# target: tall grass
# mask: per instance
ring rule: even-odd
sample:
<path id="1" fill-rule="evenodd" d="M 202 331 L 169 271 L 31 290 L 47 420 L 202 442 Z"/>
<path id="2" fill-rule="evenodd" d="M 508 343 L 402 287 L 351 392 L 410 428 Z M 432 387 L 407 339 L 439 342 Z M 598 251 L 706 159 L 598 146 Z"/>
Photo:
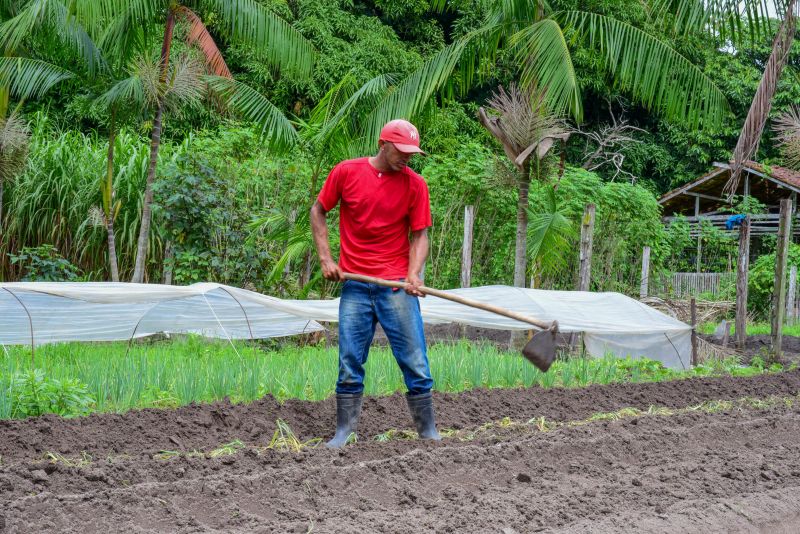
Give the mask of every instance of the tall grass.
<path id="1" fill-rule="evenodd" d="M 321 400 L 333 394 L 338 368 L 338 357 L 336 348 L 288 346 L 268 351 L 242 342 L 233 344 L 190 337 L 172 341 L 134 344 L 127 355 L 125 343 L 82 344 L 76 343 L 42 346 L 37 349 L 35 365 L 51 380 L 77 379 L 87 386 L 94 399 L 93 412 L 123 412 L 132 408 L 177 406 L 195 402 L 208 402 L 228 397 L 234 402 L 252 401 L 269 393 L 279 399 Z M 576 358 L 557 361 L 548 373 L 542 373 L 517 354 L 499 351 L 494 346 L 463 343 L 433 345 L 428 352 L 437 391 L 458 392 L 478 387 L 578 387 L 594 384 L 663 380 L 716 373 L 751 374 L 761 372 L 760 368 L 737 368 L 733 362 L 686 371 L 670 370 L 651 360 L 589 359 Z M 376 347 L 371 350 L 366 367 L 365 391 L 366 395 L 388 395 L 405 389 L 401 374 L 389 349 Z M 16 347 L 0 354 L 0 418 L 10 418 L 14 392 L 10 389 L 11 378 L 31 368 L 30 351 L 26 348 Z"/>
<path id="2" fill-rule="evenodd" d="M 107 279 L 107 245 L 105 229 L 94 225 L 89 215 L 91 207 L 101 205 L 100 181 L 106 172 L 107 138 L 96 135 L 86 135 L 77 131 L 52 132 L 49 128 L 47 116 L 40 112 L 35 115 L 27 170 L 7 188 L 5 218 L 0 224 L 0 278 L 15 278 L 5 254 L 27 246 L 37 246 L 45 243 L 54 245 L 65 258 L 82 269 L 89 279 Z M 121 132 L 115 140 L 115 199 L 121 201 L 120 211 L 115 222 L 116 242 L 121 271 L 125 273 L 132 269 L 134 258 L 149 152 L 147 141 L 129 132 Z M 161 231 L 157 226 L 152 233 L 151 244 L 154 255 L 162 248 L 157 245 Z M 164 158 L 170 157 L 167 149 Z"/>

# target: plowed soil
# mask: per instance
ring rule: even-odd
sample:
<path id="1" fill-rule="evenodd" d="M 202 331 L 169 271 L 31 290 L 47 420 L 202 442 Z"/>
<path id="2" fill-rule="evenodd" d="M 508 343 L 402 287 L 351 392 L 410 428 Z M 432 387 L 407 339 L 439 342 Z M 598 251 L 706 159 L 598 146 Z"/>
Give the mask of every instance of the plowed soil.
<path id="1" fill-rule="evenodd" d="M 700 410 L 561 426 L 542 432 L 529 425 L 478 432 L 473 440 L 449 438 L 437 444 L 408 440 L 376 441 L 370 438 L 391 429 L 408 429 L 411 425 L 402 395 L 365 399 L 359 442 L 340 452 L 317 448 L 294 453 L 266 449 L 278 418 L 285 419 L 302 440 L 332 435 L 334 401 L 279 403 L 269 398 L 245 406 L 221 403 L 65 420 L 49 416 L 27 421 L 0 421 L 0 532 L 181 532 L 519 532 L 682 532 L 797 532 L 800 524 L 800 412 L 795 401 L 710 413 Z M 477 390 L 457 395 L 436 395 L 439 428 L 474 429 L 507 416 L 518 422 L 543 417 L 549 421 L 579 421 L 597 413 L 654 406 L 684 408 L 712 400 L 798 396 L 800 371 L 748 378 L 695 379 L 655 384 L 597 386 L 576 390 L 551 389 Z M 238 438 L 247 446 L 234 455 L 211 458 L 205 453 Z M 182 454 L 158 456 L 168 449 Z"/>

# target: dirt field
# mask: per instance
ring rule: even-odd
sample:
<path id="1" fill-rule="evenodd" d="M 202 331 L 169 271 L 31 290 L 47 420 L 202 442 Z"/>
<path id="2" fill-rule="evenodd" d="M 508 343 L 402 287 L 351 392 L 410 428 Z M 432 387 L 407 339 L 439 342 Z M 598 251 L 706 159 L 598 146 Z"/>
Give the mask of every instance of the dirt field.
<path id="1" fill-rule="evenodd" d="M 441 428 L 462 429 L 439 445 L 397 440 L 380 443 L 369 438 L 391 429 L 410 428 L 402 396 L 365 400 L 360 442 L 339 453 L 321 448 L 292 453 L 266 449 L 278 418 L 284 418 L 303 440 L 332 434 L 333 400 L 317 403 L 289 402 L 281 406 L 269 398 L 243 407 L 222 403 L 171 410 L 153 410 L 66 420 L 53 417 L 0 423 L 0 532 L 410 532 L 603 532 L 797 532 L 800 516 L 800 414 L 797 402 L 728 409 L 712 413 L 700 410 L 560 426 L 543 432 L 532 425 L 493 427 L 464 442 L 467 432 L 504 417 L 523 422 L 543 416 L 547 421 L 580 421 L 596 413 L 631 407 L 645 410 L 653 405 L 681 409 L 711 400 L 797 396 L 800 391 L 800 371 L 752 378 L 700 379 L 668 383 L 593 387 L 580 390 L 482 390 L 436 397 Z M 207 452 L 238 438 L 248 446 L 234 455 L 216 458 L 187 454 L 194 450 Z M 170 458 L 157 454 L 165 449 L 184 453 Z M 48 453 L 70 460 L 48 461 Z"/>

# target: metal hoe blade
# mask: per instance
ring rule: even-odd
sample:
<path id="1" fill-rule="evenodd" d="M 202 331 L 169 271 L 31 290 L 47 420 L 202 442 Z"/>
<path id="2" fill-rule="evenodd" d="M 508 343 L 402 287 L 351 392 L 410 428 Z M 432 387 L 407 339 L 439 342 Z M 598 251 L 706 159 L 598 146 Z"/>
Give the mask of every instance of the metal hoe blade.
<path id="1" fill-rule="evenodd" d="M 539 331 L 532 338 L 525 346 L 522 351 L 523 356 L 540 370 L 546 373 L 555 359 L 556 349 L 556 328 L 550 328 L 550 329 Z"/>

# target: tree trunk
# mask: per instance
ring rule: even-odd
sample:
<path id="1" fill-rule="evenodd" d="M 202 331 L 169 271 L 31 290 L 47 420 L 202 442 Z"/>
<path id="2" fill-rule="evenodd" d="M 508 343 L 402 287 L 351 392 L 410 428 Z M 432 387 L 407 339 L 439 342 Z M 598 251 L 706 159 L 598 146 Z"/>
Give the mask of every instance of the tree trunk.
<path id="1" fill-rule="evenodd" d="M 110 268 L 113 282 L 120 282 L 116 251 L 114 230 L 113 209 L 112 210 L 111 217 L 108 218 L 107 223 L 108 249 Z"/>
<path id="2" fill-rule="evenodd" d="M 528 199 L 530 180 L 530 175 L 526 166 L 525 170 L 521 172 L 518 183 L 519 189 L 515 251 L 514 274 L 513 285 L 517 287 L 525 287 L 525 280 L 527 261 L 527 255 Z"/>
<path id="3" fill-rule="evenodd" d="M 153 191 L 153 184 L 155 180 L 156 168 L 160 143 L 161 130 L 163 111 L 163 104 L 159 103 L 154 121 L 151 142 L 151 149 L 144 201 L 143 204 L 140 229 L 138 240 L 136 257 L 132 282 L 135 283 L 143 283 L 149 239 L 149 234 L 151 222 Z"/>
<path id="4" fill-rule="evenodd" d="M 151 148 L 149 165 L 138 240 L 136 257 L 132 281 L 136 283 L 142 283 L 144 278 L 150 231 L 153 193 L 152 187 L 155 180 L 157 162 L 160 143 L 164 105 L 163 99 L 159 98 L 154 120 L 151 138 Z M 175 15 L 171 8 L 167 17 L 161 55 L 161 68 L 160 85 L 166 82 L 171 42 L 175 21 Z"/>
<path id="5" fill-rule="evenodd" d="M 115 133 L 115 113 L 112 111 L 111 121 L 109 135 L 109 145 L 107 155 L 107 170 L 103 204 L 106 220 L 109 265 L 112 279 L 113 282 L 119 282 L 119 273 L 116 253 L 114 229 L 114 219 L 115 213 L 113 189 L 113 170 Z"/>

